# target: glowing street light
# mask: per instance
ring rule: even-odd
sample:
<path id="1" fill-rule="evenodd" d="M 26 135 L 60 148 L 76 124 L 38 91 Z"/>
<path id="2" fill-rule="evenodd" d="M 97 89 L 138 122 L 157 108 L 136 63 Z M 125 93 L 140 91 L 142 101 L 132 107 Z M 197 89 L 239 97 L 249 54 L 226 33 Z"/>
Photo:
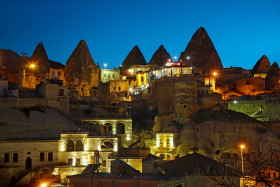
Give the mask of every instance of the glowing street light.
<path id="1" fill-rule="evenodd" d="M 242 170 L 242 174 L 244 174 L 244 165 L 243 152 L 244 148 L 245 150 L 245 146 L 246 145 L 242 144 L 238 147 L 240 147 L 241 153 L 241 162 Z"/>
<path id="2" fill-rule="evenodd" d="M 177 56 L 174 56 L 175 62 L 177 60 Z"/>
<path id="3" fill-rule="evenodd" d="M 214 72 L 213 75 L 216 76 L 217 76 L 217 72 Z"/>
<path id="4" fill-rule="evenodd" d="M 190 56 L 185 57 L 187 58 L 188 61 L 190 58 Z"/>
<path id="5" fill-rule="evenodd" d="M 107 63 L 104 63 L 103 67 L 104 65 L 104 70 L 107 66 Z"/>
<path id="6" fill-rule="evenodd" d="M 47 187 L 47 184 L 45 183 L 43 183 L 39 186 L 42 187 Z"/>

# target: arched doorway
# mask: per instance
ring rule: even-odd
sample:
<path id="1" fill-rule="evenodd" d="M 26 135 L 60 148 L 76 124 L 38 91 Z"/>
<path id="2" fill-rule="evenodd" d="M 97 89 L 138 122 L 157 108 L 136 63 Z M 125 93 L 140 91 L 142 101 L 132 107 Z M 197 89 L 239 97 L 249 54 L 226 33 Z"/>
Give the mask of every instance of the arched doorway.
<path id="1" fill-rule="evenodd" d="M 25 169 L 32 169 L 32 160 L 29 156 L 28 158 L 27 156 L 26 161 Z"/>
<path id="2" fill-rule="evenodd" d="M 125 125 L 122 123 L 118 123 L 116 126 L 116 133 L 119 134 L 125 134 Z"/>

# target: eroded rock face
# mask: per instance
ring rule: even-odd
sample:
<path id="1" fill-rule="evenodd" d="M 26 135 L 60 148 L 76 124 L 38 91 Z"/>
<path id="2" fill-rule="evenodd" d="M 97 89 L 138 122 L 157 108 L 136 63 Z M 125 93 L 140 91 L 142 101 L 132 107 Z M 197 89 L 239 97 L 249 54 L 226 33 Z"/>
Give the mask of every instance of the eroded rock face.
<path id="1" fill-rule="evenodd" d="M 252 74 L 253 72 L 253 74 L 258 73 L 268 73 L 270 66 L 270 62 L 266 55 L 263 55 L 257 62 L 253 68 Z"/>
<path id="2" fill-rule="evenodd" d="M 40 74 L 45 74 L 49 73 L 50 63 L 44 47 L 42 42 L 36 46 L 36 47 L 33 53 L 31 58 L 26 61 L 25 63 L 28 63 L 25 65 L 34 64 L 36 66 L 33 71 Z"/>
<path id="3" fill-rule="evenodd" d="M 99 79 L 99 70 L 96 65 L 90 53 L 87 45 L 85 41 L 81 40 L 69 58 L 66 63 L 65 72 L 65 80 L 66 84 L 70 86 L 70 90 L 72 88 L 79 92 L 80 96 L 89 96 L 91 91 L 92 87 L 97 87 Z"/>
<path id="4" fill-rule="evenodd" d="M 203 70 L 204 73 L 209 73 L 216 70 L 224 68 L 223 67 L 220 58 L 209 36 L 206 31 L 203 27 L 202 27 L 197 30 L 188 44 L 184 52 L 182 52 L 179 58 L 179 60 L 181 60 L 185 62 L 191 62 L 192 65 Z"/>
<path id="5" fill-rule="evenodd" d="M 266 90 L 269 90 L 274 91 L 275 87 L 275 85 L 279 83 L 280 74 L 280 70 L 278 65 L 275 61 L 269 69 L 267 75 L 265 79 L 265 84 Z"/>
<path id="6" fill-rule="evenodd" d="M 253 151 L 264 142 L 269 139 L 272 141 L 279 142 L 279 139 L 275 136 L 273 132 L 266 130 L 266 128 L 259 124 L 254 122 L 248 123 L 228 122 L 216 121 L 207 121 L 200 123 L 195 123 L 192 121 L 186 124 L 180 132 L 177 141 L 178 145 L 177 152 L 180 155 L 185 155 L 191 151 L 194 147 L 198 149 L 199 153 L 208 156 L 212 158 L 219 157 L 224 153 L 235 153 L 240 154 L 238 147 L 241 143 L 246 144 L 247 148 L 245 150 L 247 154 L 250 148 L 252 152 Z"/>
<path id="7" fill-rule="evenodd" d="M 146 65 L 146 61 L 138 46 L 136 45 L 130 52 L 126 58 L 123 62 L 121 68 L 122 69 L 126 70 L 127 69 L 132 65 Z"/>
<path id="8" fill-rule="evenodd" d="M 264 142 L 268 140 L 275 142 L 279 142 L 279 138 L 277 136 L 277 132 L 270 129 L 258 121 L 244 114 L 226 109 L 218 105 L 217 105 L 209 109 L 201 109 L 194 115 L 193 115 L 189 121 L 183 125 L 182 129 L 179 133 L 177 140 L 177 153 L 181 155 L 187 154 L 191 149 L 195 148 L 202 154 L 211 157 L 211 158 L 220 157 L 222 153 L 231 153 L 240 154 L 238 147 L 241 143 L 246 144 L 246 154 L 249 150 L 253 151 Z"/>
<path id="9" fill-rule="evenodd" d="M 165 65 L 166 62 L 170 59 L 171 59 L 171 56 L 170 55 L 166 50 L 162 44 L 158 49 L 153 55 L 149 63 L 151 65 L 157 65 L 161 67 Z"/>

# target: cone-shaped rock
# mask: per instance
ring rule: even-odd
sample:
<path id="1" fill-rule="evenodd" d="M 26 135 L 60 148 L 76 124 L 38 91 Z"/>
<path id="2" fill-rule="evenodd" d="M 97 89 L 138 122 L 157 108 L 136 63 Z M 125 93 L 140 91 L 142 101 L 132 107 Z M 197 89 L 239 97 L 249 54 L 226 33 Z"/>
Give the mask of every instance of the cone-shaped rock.
<path id="1" fill-rule="evenodd" d="M 194 66 L 200 68 L 205 72 L 210 72 L 214 70 L 221 69 L 223 68 L 220 58 L 211 40 L 206 31 L 203 27 L 200 27 L 195 33 L 188 44 L 184 52 L 182 52 L 179 58 L 179 60 L 186 61 L 190 61 L 193 65 Z"/>
<path id="2" fill-rule="evenodd" d="M 122 65 L 122 69 L 127 69 L 132 65 L 146 65 L 146 61 L 138 46 L 136 45 L 130 52 L 124 61 L 123 61 Z"/>
<path id="3" fill-rule="evenodd" d="M 42 42 L 36 46 L 36 47 L 32 55 L 31 60 L 32 61 L 28 61 L 25 63 L 33 63 L 35 64 L 35 68 L 36 69 L 32 70 L 38 73 L 45 74 L 49 73 L 50 63 L 44 47 Z"/>
<path id="4" fill-rule="evenodd" d="M 273 91 L 275 86 L 275 84 L 277 84 L 279 80 L 280 76 L 280 72 L 279 67 L 277 63 L 278 62 L 274 62 L 270 68 L 269 69 L 267 75 L 265 79 L 265 84 L 266 90 L 270 90 Z"/>
<path id="5" fill-rule="evenodd" d="M 85 41 L 81 40 L 69 58 L 66 63 L 65 72 L 65 79 L 66 83 L 70 86 L 74 86 L 77 92 L 79 90 L 79 94 L 84 96 L 88 96 L 90 94 L 90 90 L 93 86 L 97 86 L 98 76 L 99 71 L 90 53 L 87 45 Z"/>
<path id="6" fill-rule="evenodd" d="M 253 72 L 253 74 L 258 73 L 268 73 L 270 66 L 270 62 L 266 55 L 263 55 L 257 62 L 253 68 L 252 74 Z"/>
<path id="7" fill-rule="evenodd" d="M 158 49 L 153 55 L 149 63 L 149 64 L 153 65 L 164 66 L 165 63 L 170 59 L 171 59 L 171 56 L 170 55 L 166 50 L 162 44 Z"/>

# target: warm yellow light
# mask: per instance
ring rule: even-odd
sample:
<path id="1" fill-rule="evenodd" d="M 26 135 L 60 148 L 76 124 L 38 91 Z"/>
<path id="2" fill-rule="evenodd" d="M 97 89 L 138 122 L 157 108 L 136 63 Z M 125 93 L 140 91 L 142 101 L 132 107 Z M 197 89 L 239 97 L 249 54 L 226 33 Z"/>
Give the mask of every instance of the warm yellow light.
<path id="1" fill-rule="evenodd" d="M 32 68 L 35 68 L 35 64 L 32 64 L 28 67 Z"/>
<path id="2" fill-rule="evenodd" d="M 47 184 L 45 183 L 43 183 L 39 186 L 42 187 L 47 187 Z"/>
<path id="3" fill-rule="evenodd" d="M 246 148 L 245 147 L 245 145 L 241 144 L 240 147 L 242 149 Z"/>
<path id="4" fill-rule="evenodd" d="M 218 74 L 215 72 L 212 74 L 215 76 Z"/>

